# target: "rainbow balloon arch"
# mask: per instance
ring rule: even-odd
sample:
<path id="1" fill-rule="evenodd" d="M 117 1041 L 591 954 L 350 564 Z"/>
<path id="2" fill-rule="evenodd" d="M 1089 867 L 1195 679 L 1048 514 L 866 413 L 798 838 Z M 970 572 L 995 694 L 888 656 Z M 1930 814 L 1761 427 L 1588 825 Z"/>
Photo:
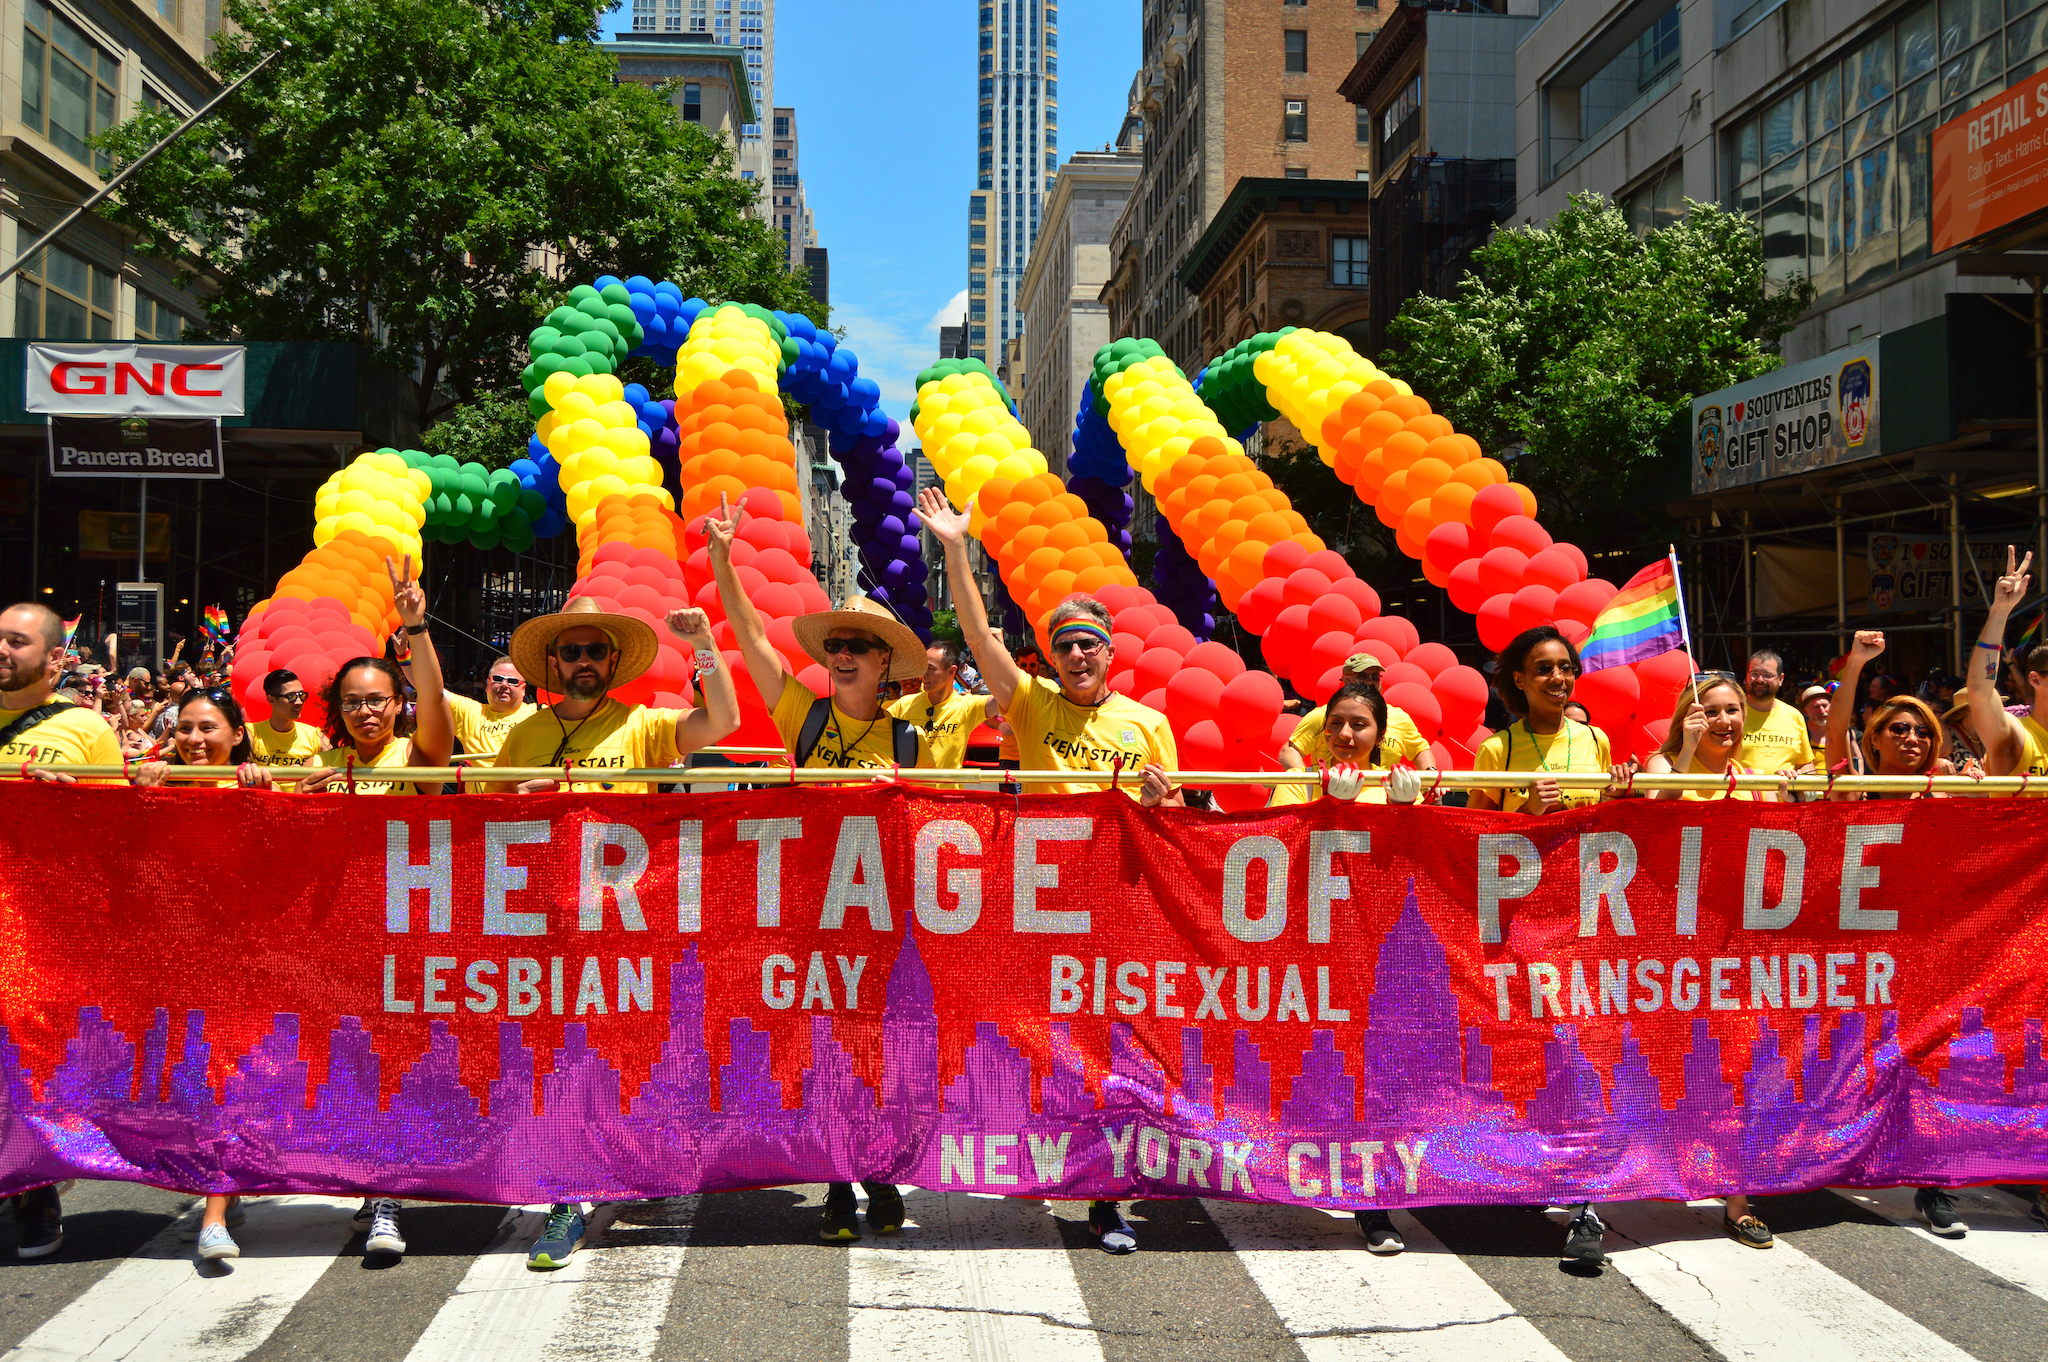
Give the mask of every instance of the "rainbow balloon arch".
<path id="1" fill-rule="evenodd" d="M 1589 575 L 1586 554 L 1542 528 L 1534 495 L 1408 387 L 1328 333 L 1288 328 L 1239 342 L 1190 381 L 1152 340 L 1118 340 L 1096 353 L 1064 484 L 1033 444 L 1008 393 L 979 360 L 944 360 L 921 372 L 909 420 L 952 505 L 965 510 L 1013 605 L 1036 632 L 1064 598 L 1087 592 L 1111 609 L 1116 649 L 1110 684 L 1169 716 L 1187 769 L 1270 770 L 1294 726 L 1279 678 L 1319 704 L 1337 687 L 1345 657 L 1367 649 L 1386 663 L 1382 689 L 1434 745 L 1439 766 L 1466 768 L 1485 737 L 1486 679 L 1398 615 L 1322 540 L 1231 434 L 1284 416 L 1459 609 L 1475 617 L 1480 642 L 1496 650 L 1522 629 L 1549 622 L 1579 640 L 1617 587 Z M 775 730 L 737 655 L 710 572 L 700 524 L 722 495 L 748 509 L 733 556 L 743 586 L 790 671 L 822 695 L 827 678 L 795 643 L 793 620 L 832 605 L 816 581 L 783 395 L 805 403 L 843 469 L 865 589 L 928 638 L 931 627 L 911 468 L 896 447 L 900 432 L 852 353 L 801 315 L 685 297 L 673 283 L 606 277 L 579 287 L 532 332 L 522 380 L 536 424 L 525 455 L 499 471 L 413 450 L 364 452 L 318 490 L 313 550 L 251 609 L 238 634 L 233 688 L 252 717 L 268 713 L 260 682 L 271 668 L 290 667 L 315 695 L 349 657 L 377 654 L 396 623 L 383 558 L 420 557 L 426 541 L 519 551 L 573 527 L 580 556 L 570 593 L 655 625 L 663 646 L 650 672 L 614 693 L 627 702 L 686 706 L 695 664 L 658 625 L 672 607 L 704 606 L 740 685 L 743 723 L 733 742 L 777 745 Z M 1620 758 L 1658 746 L 1693 662 L 1676 652 L 1582 676 L 1575 691 Z M 1131 483 L 1152 495 L 1162 522 L 1155 592 L 1139 583 L 1130 564 Z M 1259 640 L 1266 671 L 1207 637 L 1218 603 Z M 628 357 L 674 366 L 672 398 L 617 376 Z M 1257 807 L 1266 791 L 1225 785 L 1213 793 L 1224 808 Z"/>

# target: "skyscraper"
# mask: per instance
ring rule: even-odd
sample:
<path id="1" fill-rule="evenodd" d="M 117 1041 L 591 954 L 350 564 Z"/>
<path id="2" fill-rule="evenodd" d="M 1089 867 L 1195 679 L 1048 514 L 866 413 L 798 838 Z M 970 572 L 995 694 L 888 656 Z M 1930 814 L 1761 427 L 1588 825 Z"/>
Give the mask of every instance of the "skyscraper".
<path id="1" fill-rule="evenodd" d="M 635 33 L 708 33 L 714 41 L 743 48 L 752 102 L 758 117 L 773 106 L 774 0 L 632 0 L 632 28 Z M 760 120 L 742 127 L 739 165 L 743 178 L 759 184 L 760 210 L 765 218 L 772 206 L 767 149 Z"/>
<path id="2" fill-rule="evenodd" d="M 769 220 L 784 239 L 789 269 L 796 270 L 806 267 L 806 249 L 817 245 L 816 236 L 801 177 L 796 109 L 792 107 L 779 107 L 773 110 L 772 127 L 771 187 L 772 214 Z"/>
<path id="3" fill-rule="evenodd" d="M 1042 202 L 1057 167 L 1057 6 L 1054 0 L 986 0 L 979 6 L 978 83 L 979 112 L 977 189 L 970 197 L 968 243 L 969 285 L 968 352 L 988 364 L 1000 361 L 1005 341 L 1022 333 L 1016 296 L 1038 228 Z"/>

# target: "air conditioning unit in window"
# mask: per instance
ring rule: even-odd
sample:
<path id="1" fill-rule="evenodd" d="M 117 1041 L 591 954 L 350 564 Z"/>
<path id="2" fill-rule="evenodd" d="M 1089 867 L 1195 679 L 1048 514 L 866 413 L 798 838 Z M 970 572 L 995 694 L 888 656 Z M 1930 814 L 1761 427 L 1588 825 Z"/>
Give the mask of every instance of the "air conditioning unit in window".
<path id="1" fill-rule="evenodd" d="M 1299 115 L 1305 113 L 1305 101 L 1299 100 L 1288 100 L 1285 105 L 1285 110 L 1288 115 Z"/>

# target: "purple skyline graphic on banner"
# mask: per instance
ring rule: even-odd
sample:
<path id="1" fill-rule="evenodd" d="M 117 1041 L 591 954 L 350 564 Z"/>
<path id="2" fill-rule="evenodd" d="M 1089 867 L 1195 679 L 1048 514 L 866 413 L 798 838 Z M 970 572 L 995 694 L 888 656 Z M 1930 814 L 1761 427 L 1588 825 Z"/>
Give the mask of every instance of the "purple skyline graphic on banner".
<path id="1" fill-rule="evenodd" d="M 1607 1079 L 1580 1048 L 1575 1025 L 1558 1024 L 1544 1050 L 1545 1080 L 1521 1113 L 1492 1086 L 1492 1054 L 1476 1027 L 1461 1029 L 1445 949 L 1418 909 L 1413 890 L 1382 943 L 1359 1048 L 1342 1051 L 1326 1028 L 1287 1066 L 1237 1028 L 1224 1087 L 1217 1088 L 1214 1032 L 1181 1028 L 1177 1087 L 1127 1024 L 1112 1023 L 1109 1070 L 1093 1085 L 1066 1022 L 1052 1021 L 1042 1070 L 991 1022 L 977 1022 L 958 1074 L 942 1076 L 934 989 L 915 938 L 907 932 L 886 984 L 881 1090 L 859 1077 L 826 1016 L 811 1017 L 799 1107 L 786 1108 L 767 1033 L 731 1018 L 730 1059 L 713 1074 L 706 1045 L 705 978 L 694 944 L 670 967 L 669 1038 L 622 1115 L 621 1073 L 572 1022 L 543 1072 L 517 1021 L 498 1025 L 498 1072 L 483 1101 L 461 1079 L 458 1039 L 435 1020 L 428 1048 L 381 1104 L 381 1059 L 359 1018 L 341 1017 L 331 1033 L 327 1074 L 312 1090 L 296 1015 L 279 1013 L 269 1034 L 235 1062 L 218 1099 L 209 1085 L 205 1011 L 187 1012 L 183 1054 L 169 1053 L 170 1013 L 160 1009 L 138 1046 L 88 1006 L 40 1098 L 3 1026 L 0 1065 L 9 1098 L 0 1126 L 5 1192 L 69 1177 L 116 1178 L 198 1191 L 357 1193 L 508 1203 L 652 1196 L 854 1177 L 1025 1196 L 1218 1196 L 1334 1206 L 1516 1203 L 1791 1190 L 1827 1185 L 1950 1185 L 2036 1178 L 2048 1164 L 2048 1072 L 2039 1020 L 2025 1022 L 2024 1062 L 2011 1070 L 1978 1008 L 1965 1008 L 1936 1084 L 1903 1059 L 1888 1011 L 1873 1042 L 1863 1011 L 1806 1017 L 1796 1038 L 1761 1020 L 1738 1102 L 1706 1022 L 1694 1021 L 1680 1092 L 1668 1097 L 1628 1026 Z"/>

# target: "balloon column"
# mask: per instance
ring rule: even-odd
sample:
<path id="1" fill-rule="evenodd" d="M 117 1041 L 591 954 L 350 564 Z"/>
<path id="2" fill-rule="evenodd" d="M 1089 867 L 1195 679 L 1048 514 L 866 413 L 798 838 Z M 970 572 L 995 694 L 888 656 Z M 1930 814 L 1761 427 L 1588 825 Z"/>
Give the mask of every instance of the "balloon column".
<path id="1" fill-rule="evenodd" d="M 1085 383 L 1077 414 L 1071 459 L 1069 489 L 1081 496 L 1117 539 L 1128 562 L 1131 542 L 1128 528 L 1135 506 L 1124 489 L 1134 476 L 1106 419 L 1109 404 L 1098 396 L 1092 381 Z M 1157 547 L 1152 568 L 1156 596 L 1198 640 L 1211 637 L 1219 604 L 1211 584 L 1168 525 L 1156 524 Z"/>

